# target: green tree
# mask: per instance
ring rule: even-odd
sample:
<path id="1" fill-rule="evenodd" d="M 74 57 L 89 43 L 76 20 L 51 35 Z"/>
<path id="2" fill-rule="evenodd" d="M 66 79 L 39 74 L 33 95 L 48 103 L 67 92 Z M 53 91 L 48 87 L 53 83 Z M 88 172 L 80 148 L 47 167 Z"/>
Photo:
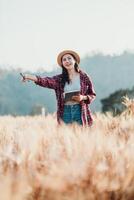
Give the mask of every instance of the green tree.
<path id="1" fill-rule="evenodd" d="M 114 116 L 115 115 L 120 114 L 124 111 L 125 107 L 122 103 L 123 99 L 122 98 L 123 96 L 127 96 L 131 99 L 132 98 L 134 98 L 134 87 L 131 89 L 122 89 L 115 92 L 111 94 L 110 95 L 109 97 L 102 99 L 101 98 L 102 107 L 102 111 L 105 112 L 112 112 Z"/>

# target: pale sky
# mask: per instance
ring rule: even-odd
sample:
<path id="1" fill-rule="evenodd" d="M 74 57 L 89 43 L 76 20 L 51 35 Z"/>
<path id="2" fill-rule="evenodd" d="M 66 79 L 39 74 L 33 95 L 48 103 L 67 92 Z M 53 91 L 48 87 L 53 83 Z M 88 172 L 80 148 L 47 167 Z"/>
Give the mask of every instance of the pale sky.
<path id="1" fill-rule="evenodd" d="M 105 54 L 118 54 L 126 50 L 134 51 L 134 0 L 0 0 L 0 65 L 11 65 L 25 69 L 35 70 L 42 67 L 45 70 L 51 70 L 56 64 L 56 59 L 59 52 L 65 49 L 71 49 L 77 51 L 81 58 L 93 52 L 101 52 Z"/>

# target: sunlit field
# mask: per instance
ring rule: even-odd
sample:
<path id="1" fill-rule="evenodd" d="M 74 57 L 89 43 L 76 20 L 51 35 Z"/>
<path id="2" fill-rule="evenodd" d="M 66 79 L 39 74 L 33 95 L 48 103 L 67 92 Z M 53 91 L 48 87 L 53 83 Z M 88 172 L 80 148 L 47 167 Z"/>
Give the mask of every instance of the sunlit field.
<path id="1" fill-rule="evenodd" d="M 58 126 L 56 120 L 55 116 L 49 115 L 45 117 L 41 116 L 27 117 L 16 117 L 8 116 L 0 117 L 0 200 L 134 200 L 134 102 L 126 98 L 124 102 L 127 108 L 120 116 L 113 117 L 109 112 L 106 115 L 98 113 L 94 114 L 94 123 L 92 127 L 88 128 L 83 128 L 75 124 L 73 125 L 64 125 Z"/>

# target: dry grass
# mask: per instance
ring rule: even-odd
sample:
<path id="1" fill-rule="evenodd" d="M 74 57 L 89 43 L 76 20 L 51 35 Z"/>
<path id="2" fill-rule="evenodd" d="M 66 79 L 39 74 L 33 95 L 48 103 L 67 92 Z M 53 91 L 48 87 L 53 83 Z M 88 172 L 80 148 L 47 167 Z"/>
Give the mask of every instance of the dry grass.
<path id="1" fill-rule="evenodd" d="M 12 117 L 10 116 L 0 117 L 0 192 L 0 200 L 83 200 L 134 200 L 134 118 L 134 114 L 133 110 L 134 106 L 133 101 L 129 104 L 130 100 L 125 98 L 124 103 L 127 107 L 127 110 L 121 115 L 117 117 L 114 117 L 110 114 L 105 115 L 97 113 L 94 117 L 95 119 L 94 125 L 90 128 L 81 128 L 75 124 L 72 126 L 65 126 L 67 125 L 58 126 L 53 116 L 49 115 L 45 118 L 40 116 L 30 117 Z M 131 112 L 127 112 L 130 108 Z"/>

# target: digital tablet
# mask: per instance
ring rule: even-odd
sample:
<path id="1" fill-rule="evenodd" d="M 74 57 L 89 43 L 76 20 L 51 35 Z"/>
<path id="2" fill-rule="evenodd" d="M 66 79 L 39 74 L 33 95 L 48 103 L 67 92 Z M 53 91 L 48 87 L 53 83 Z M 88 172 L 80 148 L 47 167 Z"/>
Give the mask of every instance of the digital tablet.
<path id="1" fill-rule="evenodd" d="M 71 98 L 74 96 L 78 96 L 80 93 L 80 91 L 71 91 L 66 93 L 65 92 L 65 96 L 64 100 L 65 102 L 70 101 L 74 100 Z"/>

